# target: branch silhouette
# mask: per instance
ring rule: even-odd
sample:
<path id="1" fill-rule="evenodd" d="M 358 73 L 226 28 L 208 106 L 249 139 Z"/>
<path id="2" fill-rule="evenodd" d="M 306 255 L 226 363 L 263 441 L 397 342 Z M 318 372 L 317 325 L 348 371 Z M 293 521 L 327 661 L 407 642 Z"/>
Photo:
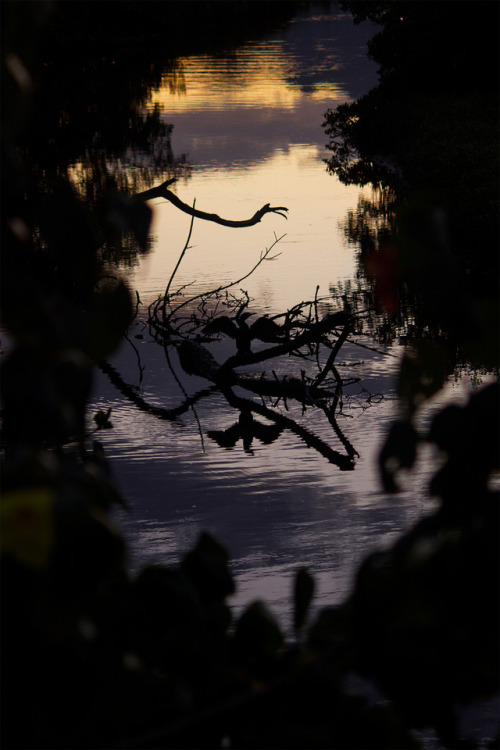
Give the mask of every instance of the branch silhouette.
<path id="1" fill-rule="evenodd" d="M 245 409 L 249 410 L 264 417 L 285 429 L 289 430 L 299 437 L 308 447 L 314 449 L 331 463 L 335 465 L 340 469 L 346 471 L 352 471 L 355 467 L 351 448 L 348 455 L 342 454 L 334 450 L 324 441 L 289 417 L 274 411 L 263 404 L 237 395 L 229 388 L 221 388 L 221 391 L 230 405 L 240 410 Z M 337 425 L 338 432 L 341 432 L 339 427 Z"/>
<path id="2" fill-rule="evenodd" d="M 211 221 L 224 226 L 236 228 L 243 227 L 249 227 L 259 223 L 264 216 L 269 213 L 273 213 L 281 216 L 287 219 L 286 212 L 289 210 L 285 207 L 272 207 L 269 203 L 265 205 L 254 214 L 251 218 L 244 220 L 236 220 L 224 219 L 217 214 L 201 211 L 185 203 L 176 196 L 173 192 L 169 190 L 169 186 L 175 182 L 177 178 L 172 178 L 159 185 L 142 192 L 136 194 L 136 198 L 146 201 L 158 198 L 162 198 L 168 201 L 181 210 L 191 216 L 204 220 Z"/>
<path id="3" fill-rule="evenodd" d="M 132 403 L 139 409 L 160 419 L 170 421 L 174 421 L 179 416 L 187 412 L 196 402 L 218 390 L 218 386 L 210 386 L 185 399 L 181 404 L 174 408 L 169 409 L 150 404 L 137 393 L 133 386 L 127 383 L 116 369 L 109 362 L 101 361 L 98 366 L 101 371 L 108 376 L 111 383 Z"/>

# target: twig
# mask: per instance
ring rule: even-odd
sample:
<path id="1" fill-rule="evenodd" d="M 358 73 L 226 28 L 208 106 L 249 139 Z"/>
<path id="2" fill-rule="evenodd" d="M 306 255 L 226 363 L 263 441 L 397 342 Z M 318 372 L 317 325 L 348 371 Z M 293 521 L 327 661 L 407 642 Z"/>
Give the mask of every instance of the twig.
<path id="1" fill-rule="evenodd" d="M 399 356 L 398 354 L 394 354 L 390 352 L 381 350 L 367 345 L 351 339 L 349 343 L 354 345 L 374 352 L 386 356 L 394 358 L 398 358 Z"/>
<path id="2" fill-rule="evenodd" d="M 172 374 L 183 394 L 185 397 L 187 403 L 189 398 L 189 397 L 181 382 L 176 373 L 171 362 L 168 350 L 168 346 L 165 340 L 163 347 L 168 365 Z M 200 421 L 193 402 L 189 403 L 189 408 L 190 408 L 195 418 L 200 436 L 201 441 L 202 451 L 205 452 L 204 439 Z"/>
<path id="3" fill-rule="evenodd" d="M 139 383 L 142 383 L 143 377 L 143 373 L 146 368 L 142 364 L 140 353 L 135 345 L 129 337 L 128 333 L 125 333 L 124 336 L 125 339 L 130 345 L 133 349 L 136 355 L 139 372 Z"/>
<path id="4" fill-rule="evenodd" d="M 177 271 L 184 256 L 188 248 L 190 239 L 191 238 L 194 222 L 194 216 L 193 214 L 190 224 L 188 235 L 183 249 L 180 255 L 176 265 L 172 273 L 167 285 L 164 296 L 162 310 L 162 321 L 165 326 L 166 324 L 166 306 L 168 302 L 169 298 L 169 293 L 170 287 Z M 193 210 L 197 200 L 195 199 L 193 203 Z"/>
<path id="5" fill-rule="evenodd" d="M 337 355 L 352 329 L 352 321 L 349 319 L 332 349 L 323 370 L 319 373 L 315 380 L 315 385 L 319 385 L 323 381 L 330 370 L 334 373 L 334 377 L 336 377 L 333 366 Z"/>

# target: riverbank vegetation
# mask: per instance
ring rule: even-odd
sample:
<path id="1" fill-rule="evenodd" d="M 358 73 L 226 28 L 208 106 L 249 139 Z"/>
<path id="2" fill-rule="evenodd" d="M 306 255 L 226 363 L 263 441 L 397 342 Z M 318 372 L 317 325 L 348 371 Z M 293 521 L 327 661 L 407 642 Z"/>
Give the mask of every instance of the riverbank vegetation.
<path id="1" fill-rule="evenodd" d="M 424 445 L 438 446 L 443 458 L 429 489 L 440 507 L 389 548 L 365 560 L 350 595 L 341 606 L 324 609 L 312 622 L 308 615 L 315 587 L 314 571 L 297 570 L 291 598 L 295 638 L 288 642 L 263 603 L 252 603 L 235 619 L 227 601 L 235 588 L 225 548 L 206 533 L 175 567 L 149 566 L 133 576 L 128 570 L 125 543 L 110 521 L 110 508 L 122 501 L 110 477 L 98 431 L 111 428 L 110 414 L 94 414 L 95 431 L 87 433 L 87 407 L 93 371 L 115 349 L 134 317 L 133 298 L 102 249 L 110 235 L 118 248 L 122 237 L 146 253 L 150 214 L 143 201 L 102 182 L 104 203 L 86 200 L 68 179 L 68 165 L 85 151 L 93 111 L 82 96 L 79 109 L 65 108 L 62 89 L 56 85 L 45 104 L 56 135 L 38 134 L 32 87 L 40 72 L 27 50 L 52 4 L 26 4 L 35 15 L 24 23 L 16 10 L 18 34 L 10 35 L 3 76 L 8 106 L 2 138 L 2 316 L 12 342 L 2 366 L 2 743 L 4 748 L 395 748 L 420 748 L 418 730 L 431 727 L 447 748 L 480 746 L 461 732 L 459 709 L 498 692 L 499 573 L 498 536 L 499 395 L 496 381 L 472 393 L 466 404 L 445 407 L 423 428 L 415 418 L 423 401 L 437 392 L 457 362 L 457 344 L 464 359 L 491 372 L 495 369 L 494 292 L 491 198 L 466 217 L 468 241 L 451 192 L 477 202 L 490 175 L 490 139 L 471 153 L 456 130 L 448 159 L 464 148 L 460 164 L 441 158 L 446 190 L 441 194 L 439 179 L 410 172 L 412 148 L 416 147 L 414 168 L 436 163 L 434 135 L 418 140 L 415 133 L 439 122 L 401 90 L 416 90 L 423 51 L 428 72 L 434 59 L 446 90 L 458 89 L 464 71 L 462 47 L 450 45 L 441 24 L 422 46 L 422 7 L 436 8 L 436 19 L 447 17 L 442 7 L 466 6 L 476 28 L 488 35 L 490 26 L 482 3 L 397 3 L 351 3 L 354 14 L 377 13 L 383 33 L 372 46 L 380 57 L 382 76 L 393 76 L 394 107 L 399 96 L 413 136 L 390 156 L 405 178 L 401 194 L 392 172 L 388 181 L 397 196 L 397 208 L 376 236 L 362 221 L 349 226 L 365 243 L 363 260 L 378 304 L 388 324 L 407 288 L 417 302 L 418 324 L 400 372 L 401 415 L 380 452 L 381 475 L 387 491 L 395 493 Z M 376 118 L 392 110 L 381 107 L 382 88 L 358 106 L 356 123 L 330 116 L 331 126 L 359 156 L 375 162 L 365 117 Z M 322 337 L 339 328 L 330 346 L 331 353 L 351 323 L 351 310 L 332 321 L 300 319 L 303 336 L 316 324 Z M 419 203 L 408 186 L 426 187 L 428 180 L 442 200 Z M 161 301 L 157 334 L 167 336 L 166 324 L 180 324 Z M 377 131 L 376 153 L 393 144 L 383 123 Z M 65 129 L 82 118 L 77 150 Z M 217 335 L 217 317 L 201 321 L 205 336 Z M 230 322 L 241 322 L 248 308 L 238 299 Z M 468 194 L 463 196 L 453 180 L 463 169 Z M 449 240 L 443 238 L 440 208 L 450 220 Z M 126 2 L 108 5 L 135 13 L 138 6 Z M 491 271 L 482 286 L 480 257 Z M 397 16 L 403 19 L 404 38 L 399 40 Z M 22 113 L 24 131 L 20 143 L 18 125 Z M 488 747 L 498 747 L 498 738 L 489 737 Z M 59 148 L 65 165 L 56 166 Z M 287 338 L 275 331 L 281 347 Z M 481 134 L 491 133 L 485 119 Z"/>
<path id="2" fill-rule="evenodd" d="M 328 137 L 328 168 L 347 184 L 372 184 L 376 189 L 372 202 L 365 199 L 355 216 L 351 214 L 344 228 L 354 244 L 361 241 L 361 265 L 375 288 L 379 310 L 396 314 L 402 305 L 407 318 L 412 318 L 412 327 L 405 335 L 420 337 L 427 332 L 448 340 L 451 362 L 459 359 L 493 367 L 498 364 L 498 306 L 499 124 L 498 9 L 494 3 L 400 2 L 363 3 L 354 1 L 342 3 L 360 24 L 367 18 L 380 26 L 369 46 L 370 54 L 379 65 L 379 84 L 361 99 L 325 113 L 325 132 Z M 482 39 L 481 47 L 471 54 L 471 39 Z"/>

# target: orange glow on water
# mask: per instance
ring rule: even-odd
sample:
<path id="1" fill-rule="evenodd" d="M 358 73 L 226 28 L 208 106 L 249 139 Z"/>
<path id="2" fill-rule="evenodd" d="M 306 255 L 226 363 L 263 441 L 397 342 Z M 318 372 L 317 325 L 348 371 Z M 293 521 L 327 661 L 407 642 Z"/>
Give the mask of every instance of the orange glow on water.
<path id="1" fill-rule="evenodd" d="M 302 105 L 305 99 L 316 101 L 331 101 L 346 100 L 348 95 L 339 83 L 320 82 L 305 90 L 292 81 L 299 76 L 297 62 L 288 57 L 279 43 L 254 43 L 232 53 L 230 57 L 217 58 L 207 55 L 179 58 L 173 71 L 165 75 L 161 87 L 152 93 L 151 104 L 161 106 L 168 114 L 195 110 L 224 111 L 243 108 L 252 109 L 295 109 Z"/>

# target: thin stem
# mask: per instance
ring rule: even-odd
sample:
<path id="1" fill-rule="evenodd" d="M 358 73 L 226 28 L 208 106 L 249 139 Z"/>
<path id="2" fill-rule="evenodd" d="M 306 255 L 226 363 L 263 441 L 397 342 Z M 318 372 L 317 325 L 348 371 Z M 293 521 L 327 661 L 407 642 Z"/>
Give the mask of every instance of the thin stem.
<path id="1" fill-rule="evenodd" d="M 195 215 L 193 213 L 191 220 L 188 235 L 183 249 L 181 253 L 167 285 L 163 301 L 162 312 L 162 316 L 163 324 L 165 325 L 167 315 L 166 314 L 166 306 L 168 302 L 169 296 L 169 291 L 173 280 L 185 254 L 188 248 L 193 228 Z M 193 202 L 193 210 L 194 210 L 196 199 Z"/>

